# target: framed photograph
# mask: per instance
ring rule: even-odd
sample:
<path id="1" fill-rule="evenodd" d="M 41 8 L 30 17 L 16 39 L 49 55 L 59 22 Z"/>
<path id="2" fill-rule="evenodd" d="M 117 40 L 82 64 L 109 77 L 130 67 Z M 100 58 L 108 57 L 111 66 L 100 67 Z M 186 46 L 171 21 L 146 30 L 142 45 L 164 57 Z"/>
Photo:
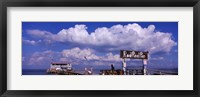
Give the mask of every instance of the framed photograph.
<path id="1" fill-rule="evenodd" d="M 5 1 L 1 1 L 1 14 L 0 18 L 1 32 L 1 42 L 0 75 L 1 83 L 0 92 L 2 97 L 50 96 L 54 97 L 63 96 L 101 96 L 112 97 L 116 96 L 147 97 L 151 96 L 172 97 L 193 97 L 199 96 L 199 60 L 199 25 L 200 21 L 199 17 L 200 4 L 199 0 L 170 0 L 166 1 L 158 0 L 114 0 L 116 1 L 108 0 L 95 1 L 89 0 L 49 0 L 45 1 L 41 0 L 30 1 L 24 0 L 9 0 Z"/>

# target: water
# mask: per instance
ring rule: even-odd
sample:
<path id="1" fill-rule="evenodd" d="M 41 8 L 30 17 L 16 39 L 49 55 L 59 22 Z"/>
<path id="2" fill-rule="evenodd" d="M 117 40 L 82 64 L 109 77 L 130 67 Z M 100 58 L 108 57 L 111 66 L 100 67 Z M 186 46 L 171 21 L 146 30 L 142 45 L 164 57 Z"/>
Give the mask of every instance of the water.
<path id="1" fill-rule="evenodd" d="M 48 75 L 50 74 L 47 74 L 46 69 L 42 69 L 38 70 L 34 69 L 23 69 L 22 71 L 22 75 Z M 178 74 L 178 70 L 176 69 L 150 69 L 152 70 L 148 72 L 151 74 L 150 72 L 154 73 L 155 71 L 158 72 L 156 71 L 161 71 L 164 72 L 162 71 L 169 72 L 174 72 Z M 100 70 L 98 69 L 93 69 L 93 75 L 99 75 Z M 85 71 L 83 70 L 75 70 L 76 73 L 79 73 L 84 74 Z"/>
<path id="2" fill-rule="evenodd" d="M 47 74 L 46 69 L 42 69 L 38 70 L 34 69 L 23 69 L 22 71 L 22 75 L 48 75 L 50 74 Z M 93 74 L 95 75 L 99 75 L 99 71 L 101 70 L 93 70 Z M 75 70 L 76 73 L 79 73 L 84 74 L 85 71 L 83 70 Z"/>
<path id="3" fill-rule="evenodd" d="M 36 70 L 32 69 L 34 70 L 30 69 L 24 69 L 26 70 L 22 70 L 22 75 L 47 75 L 47 73 L 45 69 L 40 70 Z"/>

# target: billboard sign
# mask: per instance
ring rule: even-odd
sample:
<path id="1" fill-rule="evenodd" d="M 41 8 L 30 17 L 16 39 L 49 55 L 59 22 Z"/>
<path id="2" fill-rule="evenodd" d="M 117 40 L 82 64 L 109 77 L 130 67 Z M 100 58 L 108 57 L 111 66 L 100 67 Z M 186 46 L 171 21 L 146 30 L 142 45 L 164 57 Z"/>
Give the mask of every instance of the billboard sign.
<path id="1" fill-rule="evenodd" d="M 148 53 L 150 52 L 146 51 L 148 52 L 137 51 L 125 50 L 120 50 L 120 58 L 126 58 L 139 59 L 148 59 Z"/>

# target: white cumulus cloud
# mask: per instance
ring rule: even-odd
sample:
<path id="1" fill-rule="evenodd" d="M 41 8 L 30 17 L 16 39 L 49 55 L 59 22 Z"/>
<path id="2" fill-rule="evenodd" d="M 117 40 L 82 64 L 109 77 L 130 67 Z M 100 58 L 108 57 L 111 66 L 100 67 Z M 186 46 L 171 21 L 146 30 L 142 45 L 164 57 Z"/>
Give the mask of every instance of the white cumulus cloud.
<path id="1" fill-rule="evenodd" d="M 44 42 L 48 44 L 53 43 L 56 39 L 58 36 L 52 33 L 47 31 L 35 30 L 27 30 L 27 34 L 32 36 L 35 37 L 43 39 Z"/>
<path id="2" fill-rule="evenodd" d="M 69 50 L 64 50 L 61 52 L 64 57 L 71 57 L 79 59 L 84 60 L 84 59 L 95 60 L 99 59 L 99 57 L 95 55 L 93 50 L 89 49 L 85 49 L 81 50 L 80 48 L 76 47 L 77 48 L 67 49 Z"/>
<path id="3" fill-rule="evenodd" d="M 32 40 L 28 40 L 24 39 L 21 41 L 26 44 L 35 45 L 39 43 L 40 42 L 42 41 L 40 40 L 36 41 Z"/>
<path id="4" fill-rule="evenodd" d="M 53 61 L 53 57 L 54 58 L 60 57 L 60 53 L 59 52 L 55 52 L 50 50 L 45 50 L 47 51 L 37 52 L 33 53 L 29 58 L 30 59 L 25 60 L 27 61 L 27 64 L 32 65 L 43 65 L 47 63 L 45 62 L 52 62 Z"/>
<path id="5" fill-rule="evenodd" d="M 165 32 L 160 32 L 155 30 L 156 27 L 154 25 L 150 25 L 146 28 L 141 27 L 139 24 L 135 23 L 132 24 L 122 25 L 121 24 L 115 25 L 109 28 L 107 27 L 100 27 L 95 29 L 94 32 L 88 32 L 86 25 L 76 25 L 73 27 L 66 29 L 61 30 L 61 31 L 56 34 L 52 34 L 52 33 L 46 31 L 34 30 L 28 30 L 28 33 L 34 36 L 43 37 L 47 42 L 47 40 L 51 42 L 53 41 L 62 42 L 68 42 L 80 44 L 89 46 L 94 47 L 104 47 L 105 50 L 112 51 L 116 51 L 121 49 L 136 50 L 150 51 L 151 53 L 160 52 L 170 52 L 170 51 L 174 45 L 175 46 L 178 44 L 171 38 L 173 37 L 171 33 Z"/>
<path id="6" fill-rule="evenodd" d="M 37 52 L 33 53 L 29 58 L 27 56 L 27 60 L 23 60 L 28 62 L 27 63 L 27 64 L 32 65 L 39 65 L 50 64 L 50 62 L 69 62 L 75 64 L 79 64 L 84 61 L 97 61 L 101 63 L 102 62 L 108 61 L 111 62 L 117 61 L 117 62 L 121 61 L 121 60 L 118 54 L 109 53 L 102 55 L 97 55 L 94 50 L 90 49 L 81 49 L 77 47 L 74 47 L 76 48 L 62 50 L 61 52 L 56 52 L 48 50 L 47 51 Z"/>

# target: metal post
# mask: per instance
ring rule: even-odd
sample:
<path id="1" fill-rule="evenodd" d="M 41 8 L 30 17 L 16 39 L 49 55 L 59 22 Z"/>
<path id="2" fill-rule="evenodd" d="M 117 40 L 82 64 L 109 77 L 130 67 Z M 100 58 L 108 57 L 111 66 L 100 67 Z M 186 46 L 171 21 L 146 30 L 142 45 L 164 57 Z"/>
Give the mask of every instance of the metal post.
<path id="1" fill-rule="evenodd" d="M 123 58 L 123 62 L 122 63 L 123 67 L 124 75 L 126 75 L 126 63 L 125 58 Z"/>
<path id="2" fill-rule="evenodd" d="M 146 75 L 147 75 L 147 59 L 143 59 L 143 74 Z"/>

